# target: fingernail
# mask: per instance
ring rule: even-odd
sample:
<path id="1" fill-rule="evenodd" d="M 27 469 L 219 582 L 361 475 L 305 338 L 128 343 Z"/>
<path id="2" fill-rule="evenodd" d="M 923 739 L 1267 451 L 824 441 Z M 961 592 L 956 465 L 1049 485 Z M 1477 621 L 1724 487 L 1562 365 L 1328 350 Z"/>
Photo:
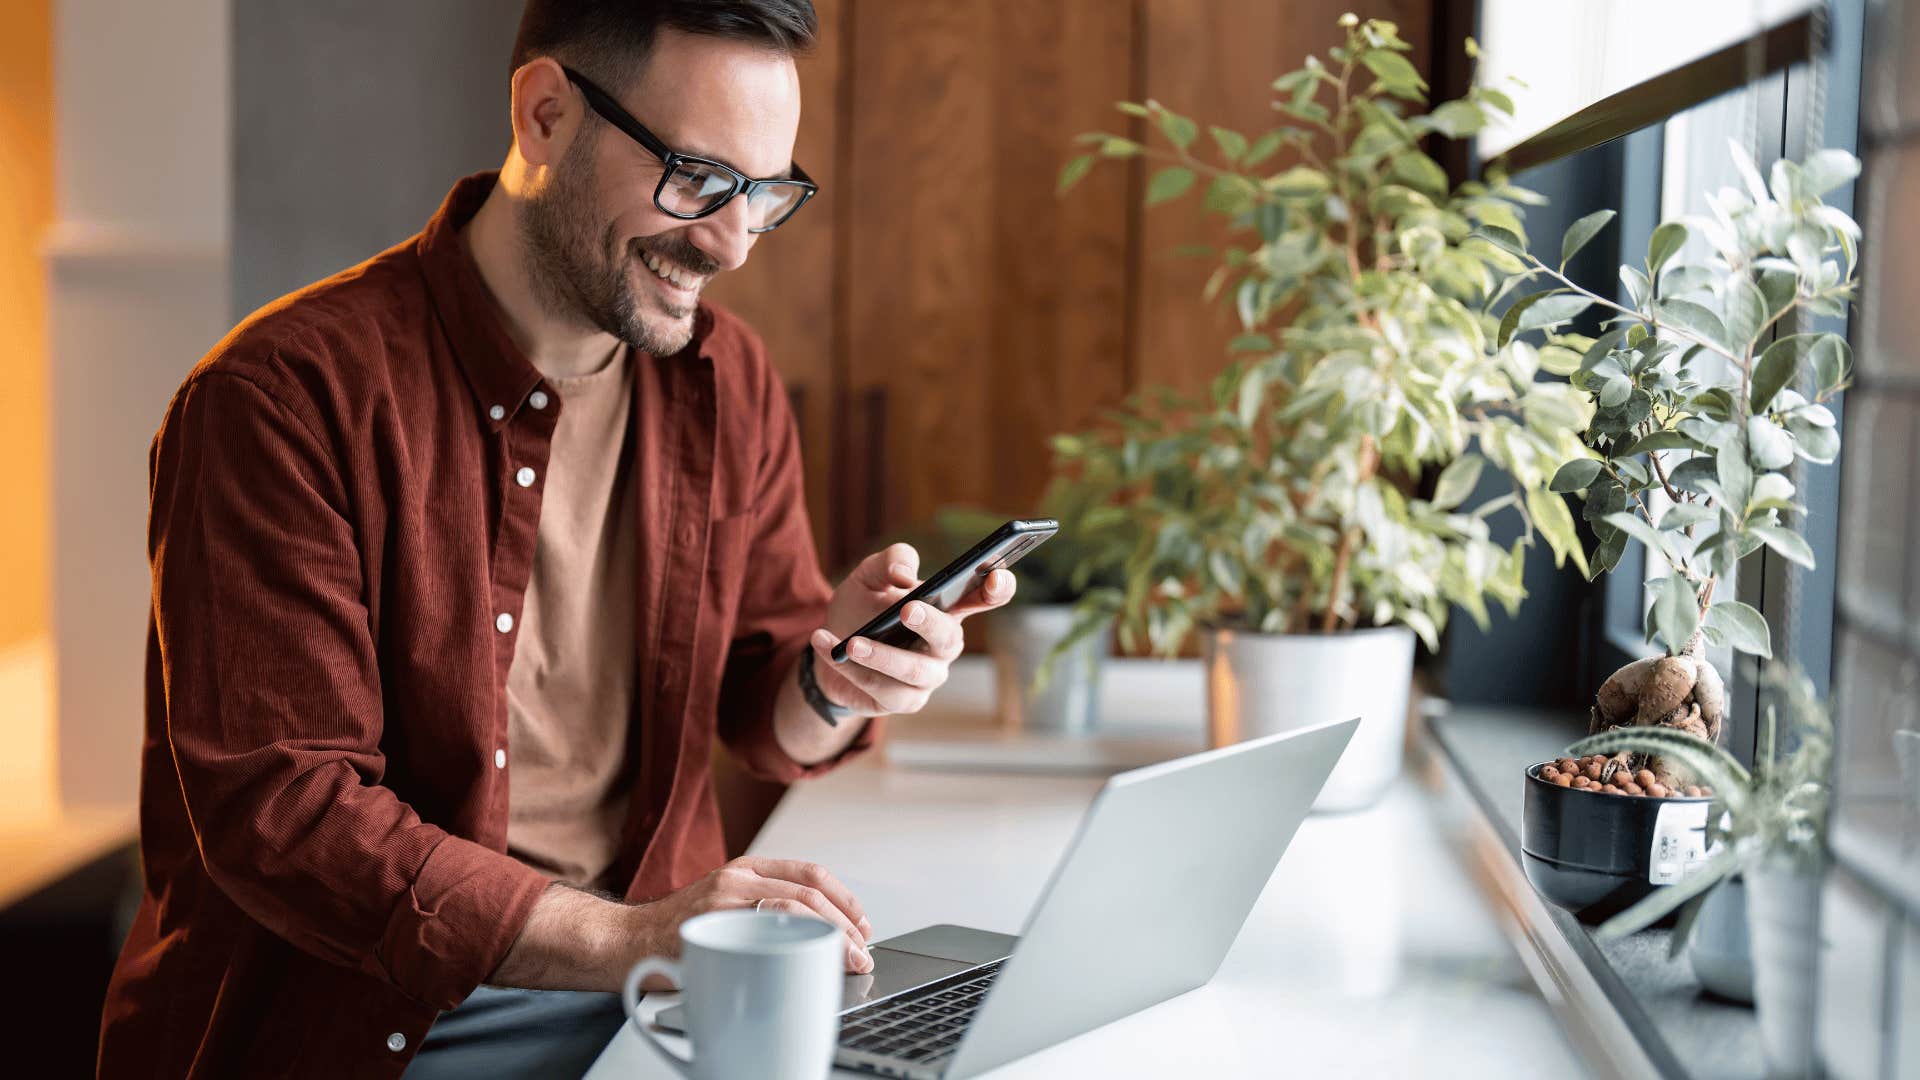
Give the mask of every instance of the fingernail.
<path id="1" fill-rule="evenodd" d="M 908 626 L 918 627 L 924 619 L 924 608 L 918 603 L 906 605 L 903 611 L 903 620 Z"/>
<path id="2" fill-rule="evenodd" d="M 857 947 L 857 954 L 861 973 L 867 973 L 872 971 L 873 967 L 873 962 L 869 951 L 863 947 Z"/>
<path id="3" fill-rule="evenodd" d="M 889 568 L 889 573 L 896 578 L 911 579 L 913 576 L 912 570 L 906 563 L 894 563 Z"/>
<path id="4" fill-rule="evenodd" d="M 872 647 L 866 639 L 856 639 L 848 644 L 848 654 L 858 658 L 867 658 L 871 653 Z"/>
<path id="5" fill-rule="evenodd" d="M 832 634 L 824 628 L 815 630 L 812 636 L 812 643 L 822 648 L 830 648 L 834 643 L 834 639 Z"/>
<path id="6" fill-rule="evenodd" d="M 863 917 L 858 923 L 857 927 L 866 941 L 871 942 L 873 935 L 873 931 L 869 920 Z"/>

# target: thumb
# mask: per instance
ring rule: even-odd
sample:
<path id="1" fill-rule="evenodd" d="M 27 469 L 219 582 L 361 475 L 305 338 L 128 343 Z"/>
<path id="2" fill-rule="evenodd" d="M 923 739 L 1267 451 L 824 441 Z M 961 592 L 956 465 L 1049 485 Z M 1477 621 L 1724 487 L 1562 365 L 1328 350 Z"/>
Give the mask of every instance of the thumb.
<path id="1" fill-rule="evenodd" d="M 918 582 L 919 555 L 913 546 L 903 542 L 893 544 L 867 557 L 856 568 L 852 576 L 857 584 L 877 592 L 883 592 L 893 588 L 910 588 Z"/>

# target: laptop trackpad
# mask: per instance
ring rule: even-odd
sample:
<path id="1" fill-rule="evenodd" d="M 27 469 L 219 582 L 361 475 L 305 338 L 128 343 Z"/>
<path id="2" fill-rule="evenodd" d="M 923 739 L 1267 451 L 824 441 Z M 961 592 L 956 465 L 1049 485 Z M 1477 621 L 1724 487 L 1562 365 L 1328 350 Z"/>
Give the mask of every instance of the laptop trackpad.
<path id="1" fill-rule="evenodd" d="M 843 1011 L 867 1002 L 899 993 L 966 970 L 975 964 L 905 952 L 883 946 L 874 946 L 869 950 L 874 962 L 874 971 L 868 974 L 847 976 L 843 986 Z"/>

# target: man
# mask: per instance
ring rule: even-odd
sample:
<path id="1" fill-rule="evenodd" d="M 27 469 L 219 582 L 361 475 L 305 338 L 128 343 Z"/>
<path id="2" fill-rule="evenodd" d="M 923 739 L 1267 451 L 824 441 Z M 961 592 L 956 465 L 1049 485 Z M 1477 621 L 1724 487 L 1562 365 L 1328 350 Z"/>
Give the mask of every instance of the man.
<path id="1" fill-rule="evenodd" d="M 854 640 L 849 665 L 828 663 L 826 650 L 916 583 L 917 555 L 903 544 L 870 556 L 835 590 L 821 578 L 804 508 L 797 440 L 782 388 L 751 331 L 699 292 L 804 203 L 809 185 L 791 158 L 800 105 L 793 57 L 816 33 L 810 0 L 531 0 L 512 57 L 512 147 L 500 172 L 462 179 L 420 236 L 252 315 L 196 368 L 175 397 L 153 444 L 150 549 L 154 583 L 141 809 L 146 891 L 107 995 L 98 1068 L 103 1076 L 372 1076 L 580 1072 L 619 1024 L 611 992 L 640 956 L 675 952 L 680 922 L 707 910 L 753 907 L 818 916 L 846 931 L 849 971 L 868 971 L 869 923 L 851 893 L 818 865 L 725 857 L 707 767 L 716 734 L 755 773 L 785 781 L 822 771 L 874 742 L 881 715 L 919 710 L 963 645 L 960 618 L 1010 599 L 1014 580 L 1002 569 L 951 614 L 909 604 L 905 620 L 925 641 L 914 651 Z"/>

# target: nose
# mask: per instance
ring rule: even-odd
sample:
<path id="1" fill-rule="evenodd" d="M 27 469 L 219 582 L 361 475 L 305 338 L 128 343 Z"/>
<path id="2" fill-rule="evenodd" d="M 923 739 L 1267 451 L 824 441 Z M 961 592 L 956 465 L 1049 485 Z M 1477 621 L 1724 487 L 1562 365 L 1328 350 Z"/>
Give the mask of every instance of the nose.
<path id="1" fill-rule="evenodd" d="M 694 222 L 689 239 L 718 264 L 721 271 L 735 269 L 744 263 L 751 248 L 757 239 L 757 235 L 749 231 L 750 224 L 748 203 L 744 197 L 735 197 L 714 214 Z"/>

